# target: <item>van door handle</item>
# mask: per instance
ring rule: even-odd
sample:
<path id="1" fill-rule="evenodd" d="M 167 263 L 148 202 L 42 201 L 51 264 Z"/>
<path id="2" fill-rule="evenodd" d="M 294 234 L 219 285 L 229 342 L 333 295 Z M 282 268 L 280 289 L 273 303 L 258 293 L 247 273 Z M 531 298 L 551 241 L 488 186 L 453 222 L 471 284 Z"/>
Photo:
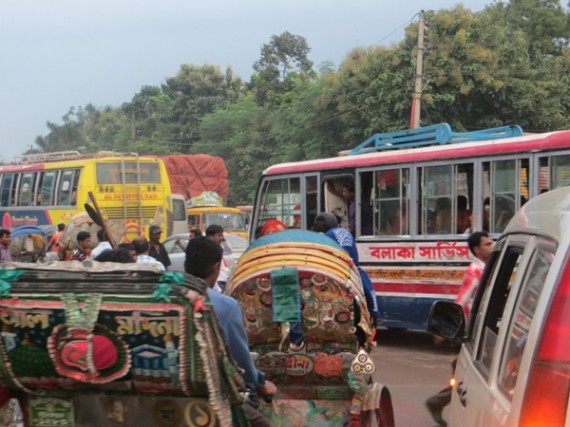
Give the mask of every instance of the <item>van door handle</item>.
<path id="1" fill-rule="evenodd" d="M 465 407 L 467 402 L 467 391 L 462 381 L 460 382 L 459 382 L 456 390 L 457 394 L 458 394 L 460 403 Z"/>

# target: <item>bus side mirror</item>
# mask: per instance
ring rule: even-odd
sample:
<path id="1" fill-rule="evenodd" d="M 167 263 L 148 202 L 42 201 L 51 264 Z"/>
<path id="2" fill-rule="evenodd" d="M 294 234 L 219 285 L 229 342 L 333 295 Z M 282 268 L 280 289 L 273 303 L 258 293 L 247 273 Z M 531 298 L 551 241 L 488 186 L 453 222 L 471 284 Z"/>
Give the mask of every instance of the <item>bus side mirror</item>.
<path id="1" fill-rule="evenodd" d="M 458 304 L 448 301 L 435 301 L 431 307 L 428 319 L 428 326 L 427 330 L 431 333 L 449 340 L 458 342 L 463 340 L 465 333 L 465 319 L 462 307 Z"/>

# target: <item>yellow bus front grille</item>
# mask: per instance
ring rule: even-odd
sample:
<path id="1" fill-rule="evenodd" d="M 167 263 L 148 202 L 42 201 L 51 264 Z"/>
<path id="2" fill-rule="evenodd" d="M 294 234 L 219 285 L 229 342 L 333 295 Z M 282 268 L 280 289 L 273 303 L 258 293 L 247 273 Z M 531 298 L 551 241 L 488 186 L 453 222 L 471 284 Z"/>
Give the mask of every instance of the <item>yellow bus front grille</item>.
<path id="1" fill-rule="evenodd" d="M 146 206 L 142 207 L 134 206 L 129 206 L 125 207 L 106 207 L 102 209 L 109 220 L 110 219 L 125 219 L 133 218 L 131 219 L 145 218 L 152 219 L 154 218 L 158 208 L 157 206 Z"/>

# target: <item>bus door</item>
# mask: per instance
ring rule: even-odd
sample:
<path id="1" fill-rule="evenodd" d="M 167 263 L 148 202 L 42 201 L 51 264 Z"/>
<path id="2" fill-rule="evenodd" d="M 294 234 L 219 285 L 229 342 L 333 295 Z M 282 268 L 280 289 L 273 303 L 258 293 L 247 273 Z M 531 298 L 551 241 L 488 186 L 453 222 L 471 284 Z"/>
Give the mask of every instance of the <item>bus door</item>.
<path id="1" fill-rule="evenodd" d="M 354 185 L 354 177 L 349 174 L 337 174 L 333 175 L 323 176 L 322 181 L 322 185 L 324 197 L 324 211 L 332 213 L 337 216 L 340 220 L 342 227 L 347 228 L 348 226 L 348 204 L 342 195 L 343 186 L 347 183 Z"/>

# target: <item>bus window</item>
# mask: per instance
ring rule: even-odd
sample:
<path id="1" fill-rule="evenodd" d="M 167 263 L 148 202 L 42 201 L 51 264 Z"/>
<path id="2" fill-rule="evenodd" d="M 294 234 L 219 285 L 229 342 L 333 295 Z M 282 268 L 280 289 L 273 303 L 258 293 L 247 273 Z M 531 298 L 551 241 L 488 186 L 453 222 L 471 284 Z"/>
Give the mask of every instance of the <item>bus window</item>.
<path id="1" fill-rule="evenodd" d="M 77 197 L 78 185 L 81 172 L 81 169 L 76 169 L 74 172 L 71 195 L 71 197 L 70 201 L 71 205 L 76 206 L 77 204 Z"/>
<path id="2" fill-rule="evenodd" d="M 305 205 L 306 224 L 307 224 L 306 228 L 310 229 L 311 228 L 318 213 L 317 211 L 318 207 L 318 185 L 316 176 L 310 176 L 305 178 L 306 192 L 305 200 L 306 206 Z"/>
<path id="3" fill-rule="evenodd" d="M 1 191 L 1 205 L 6 207 L 9 206 L 14 206 L 15 202 L 15 190 L 16 174 L 6 174 L 3 175 Z"/>
<path id="4" fill-rule="evenodd" d="M 298 214 L 298 208 L 294 207 L 301 204 L 300 177 L 293 177 L 291 178 L 279 179 L 271 180 L 264 182 L 261 195 L 260 217 L 256 226 L 261 226 L 267 219 L 277 219 L 285 223 L 288 227 L 293 225 L 295 220 L 295 214 Z"/>
<path id="5" fill-rule="evenodd" d="M 200 222 L 200 214 L 192 215 L 194 214 L 189 214 L 188 217 L 188 229 L 197 228 L 202 230 L 200 231 L 206 231 L 202 229 Z"/>
<path id="6" fill-rule="evenodd" d="M 21 176 L 19 188 L 18 205 L 21 206 L 29 206 L 35 204 L 34 202 L 33 193 L 36 173 L 22 173 Z"/>
<path id="7" fill-rule="evenodd" d="M 550 157 L 551 166 L 550 169 L 551 184 L 552 183 L 551 189 L 559 188 L 570 185 L 570 155 L 563 155 L 563 156 Z"/>
<path id="8" fill-rule="evenodd" d="M 41 185 L 39 188 L 40 195 L 38 204 L 42 206 L 50 206 L 54 205 L 54 194 L 57 172 L 52 171 L 42 173 L 41 181 Z"/>
<path id="9" fill-rule="evenodd" d="M 124 162 L 100 163 L 96 165 L 97 185 L 110 184 L 126 184 L 147 183 L 160 183 L 160 176 L 159 165 L 156 163 L 139 162 L 129 161 Z"/>
<path id="10" fill-rule="evenodd" d="M 72 191 L 74 170 L 63 170 L 60 174 L 58 189 L 57 202 L 56 204 L 60 206 L 65 205 L 71 205 L 71 195 Z"/>
<path id="11" fill-rule="evenodd" d="M 379 171 L 377 172 L 374 180 L 375 184 L 375 198 L 378 209 L 377 215 L 375 215 L 374 222 L 375 229 L 378 230 L 380 235 L 396 235 L 409 234 L 409 222 L 408 218 L 409 204 L 409 181 L 410 171 L 408 167 L 404 169 L 395 169 Z"/>
<path id="12" fill-rule="evenodd" d="M 492 233 L 501 233 L 504 229 L 518 208 L 528 200 L 529 188 L 528 159 L 510 159 L 506 160 L 500 160 L 482 163 L 484 171 L 483 176 L 484 181 L 483 185 L 483 189 L 489 188 L 490 194 L 485 196 L 490 199 L 488 231 Z"/>
<path id="13" fill-rule="evenodd" d="M 549 157 L 539 157 L 538 181 L 538 193 L 536 194 L 541 194 L 550 190 L 551 188 L 550 182 L 549 163 Z"/>
<path id="14" fill-rule="evenodd" d="M 418 179 L 421 184 L 419 188 L 421 195 L 420 227 L 419 234 L 462 234 L 467 233 L 472 229 L 471 219 L 473 195 L 473 179 L 474 167 L 472 163 L 464 164 L 429 166 L 419 169 Z"/>
<path id="15" fill-rule="evenodd" d="M 451 234 L 452 230 L 452 201 L 453 165 L 441 165 L 435 166 L 424 167 L 422 173 L 423 182 L 421 187 L 423 191 L 421 202 L 422 210 L 422 226 L 423 234 Z"/>

